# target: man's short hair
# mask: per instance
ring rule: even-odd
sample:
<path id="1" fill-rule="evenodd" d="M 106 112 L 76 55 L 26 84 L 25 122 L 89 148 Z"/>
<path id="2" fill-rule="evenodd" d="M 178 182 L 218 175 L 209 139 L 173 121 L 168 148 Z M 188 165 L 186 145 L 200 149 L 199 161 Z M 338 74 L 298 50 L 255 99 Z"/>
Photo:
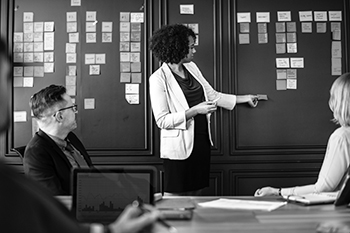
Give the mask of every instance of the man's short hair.
<path id="1" fill-rule="evenodd" d="M 45 116 L 44 114 L 46 110 L 57 104 L 63 103 L 67 101 L 63 98 L 63 96 L 66 92 L 66 88 L 63 86 L 55 85 L 51 85 L 47 87 L 34 94 L 31 98 L 29 104 L 33 114 L 35 118 L 39 119 Z"/>

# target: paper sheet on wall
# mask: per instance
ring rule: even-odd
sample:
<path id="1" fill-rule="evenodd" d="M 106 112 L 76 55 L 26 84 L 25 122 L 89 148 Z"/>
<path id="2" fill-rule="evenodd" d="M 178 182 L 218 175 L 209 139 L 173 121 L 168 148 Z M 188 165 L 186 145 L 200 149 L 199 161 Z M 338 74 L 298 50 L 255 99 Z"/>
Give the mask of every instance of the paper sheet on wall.
<path id="1" fill-rule="evenodd" d="M 313 18 L 312 11 L 299 11 L 299 21 L 313 21 Z"/>
<path id="2" fill-rule="evenodd" d="M 71 0 L 71 6 L 81 6 L 81 0 Z"/>
<path id="3" fill-rule="evenodd" d="M 194 5 L 192 4 L 181 4 L 180 7 L 180 14 L 194 14 Z"/>
<path id="4" fill-rule="evenodd" d="M 270 21 L 270 13 L 268 12 L 257 12 L 256 15 L 256 19 L 257 23 L 262 22 L 264 22 L 269 23 Z"/>
<path id="5" fill-rule="evenodd" d="M 231 199 L 227 199 L 222 198 L 215 200 L 206 202 L 198 203 L 199 206 L 208 208 L 212 208 L 233 209 L 254 210 L 270 211 L 274 210 L 283 206 L 287 204 L 287 202 L 279 202 L 259 201 L 247 200 Z"/>
<path id="6" fill-rule="evenodd" d="M 290 58 L 291 69 L 292 68 L 304 68 L 304 58 Z"/>
<path id="7" fill-rule="evenodd" d="M 290 67 L 289 58 L 276 58 L 276 67 L 279 68 L 288 68 Z"/>
<path id="8" fill-rule="evenodd" d="M 327 12 L 329 13 L 329 21 L 342 21 L 342 15 L 341 11 L 331 11 Z"/>
<path id="9" fill-rule="evenodd" d="M 327 21 L 327 12 L 325 11 L 314 11 L 314 20 L 317 21 Z"/>
<path id="10" fill-rule="evenodd" d="M 237 13 L 237 23 L 247 22 L 250 23 L 251 21 L 251 13 L 249 12 L 246 12 L 242 13 Z"/>
<path id="11" fill-rule="evenodd" d="M 291 21 L 291 12 L 289 11 L 279 11 L 277 12 L 278 20 L 279 21 Z"/>
<path id="12" fill-rule="evenodd" d="M 14 111 L 14 122 L 26 122 L 27 120 L 27 112 L 25 111 Z"/>

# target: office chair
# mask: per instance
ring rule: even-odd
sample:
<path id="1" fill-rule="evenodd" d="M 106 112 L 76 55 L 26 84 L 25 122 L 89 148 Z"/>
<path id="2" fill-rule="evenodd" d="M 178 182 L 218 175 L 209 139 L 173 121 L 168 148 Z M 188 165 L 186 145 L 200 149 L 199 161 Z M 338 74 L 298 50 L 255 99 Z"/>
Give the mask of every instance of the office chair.
<path id="1" fill-rule="evenodd" d="M 17 147 L 10 149 L 11 151 L 16 153 L 20 158 L 23 163 L 24 154 L 26 146 L 19 146 L 21 147 Z"/>

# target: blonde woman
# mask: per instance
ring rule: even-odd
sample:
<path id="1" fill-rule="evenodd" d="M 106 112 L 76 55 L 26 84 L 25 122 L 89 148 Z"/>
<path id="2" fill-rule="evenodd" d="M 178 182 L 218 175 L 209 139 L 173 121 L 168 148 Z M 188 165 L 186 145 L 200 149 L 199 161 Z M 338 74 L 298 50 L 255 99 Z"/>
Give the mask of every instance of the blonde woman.
<path id="1" fill-rule="evenodd" d="M 264 187 L 255 191 L 255 196 L 281 195 L 285 196 L 290 195 L 300 195 L 310 193 L 339 191 L 342 179 L 348 168 L 350 163 L 350 73 L 346 73 L 337 78 L 332 85 L 330 92 L 329 106 L 333 114 L 335 123 L 341 126 L 333 132 L 329 139 L 325 156 L 318 178 L 315 184 L 285 188 Z"/>

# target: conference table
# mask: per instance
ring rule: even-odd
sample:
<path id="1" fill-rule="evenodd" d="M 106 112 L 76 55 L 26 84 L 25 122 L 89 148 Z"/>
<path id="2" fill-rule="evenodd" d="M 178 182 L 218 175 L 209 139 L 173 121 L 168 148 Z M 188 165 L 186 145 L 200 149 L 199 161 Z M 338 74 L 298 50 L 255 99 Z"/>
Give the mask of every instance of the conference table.
<path id="1" fill-rule="evenodd" d="M 165 197 L 155 203 L 158 208 L 185 207 L 189 204 L 194 206 L 192 219 L 188 220 L 166 220 L 166 222 L 176 228 L 178 233 L 233 233 L 237 232 L 250 233 L 273 233 L 277 232 L 292 233 L 298 232 L 303 233 L 315 232 L 350 233 L 350 208 L 347 206 L 341 206 L 337 207 L 332 204 L 326 204 L 307 206 L 300 204 L 289 202 L 276 209 L 270 211 L 264 210 L 240 209 L 231 208 L 203 207 L 203 203 L 219 199 L 229 199 L 243 201 L 256 201 L 279 202 L 285 202 L 279 197 L 265 197 L 233 196 L 227 197 L 209 196 Z M 58 198 L 70 208 L 70 204 L 71 200 L 67 197 L 63 198 Z"/>

